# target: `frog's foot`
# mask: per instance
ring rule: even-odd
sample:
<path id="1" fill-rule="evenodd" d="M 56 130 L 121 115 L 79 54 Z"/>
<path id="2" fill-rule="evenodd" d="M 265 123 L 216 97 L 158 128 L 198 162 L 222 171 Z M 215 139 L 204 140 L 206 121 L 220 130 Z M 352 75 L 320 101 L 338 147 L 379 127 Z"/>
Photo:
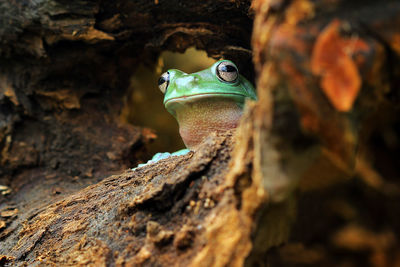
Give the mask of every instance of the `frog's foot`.
<path id="1" fill-rule="evenodd" d="M 153 156 L 151 160 L 147 161 L 146 163 L 138 164 L 138 166 L 134 168 L 132 168 L 132 170 L 136 170 L 135 169 L 149 164 L 154 163 L 158 161 L 166 158 L 172 155 L 170 154 L 172 153 L 166 152 L 162 153 L 157 153 Z"/>
<path id="2" fill-rule="evenodd" d="M 157 153 L 152 157 L 153 158 L 146 163 L 140 164 L 137 167 L 133 168 L 132 169 L 132 170 L 136 170 L 135 169 L 149 164 L 154 163 L 160 160 L 167 158 L 171 156 L 181 156 L 186 154 L 191 151 L 188 149 L 182 149 L 180 150 L 172 153 L 166 152 L 161 153 Z"/>
<path id="3" fill-rule="evenodd" d="M 182 149 L 172 153 L 171 156 L 180 156 L 185 155 L 190 152 L 190 150 L 186 148 L 187 149 Z"/>
<path id="4" fill-rule="evenodd" d="M 167 158 L 171 156 L 171 153 L 167 152 L 162 152 L 164 153 L 157 153 L 153 156 L 151 160 L 148 161 L 148 163 L 151 163 L 156 162 L 163 159 Z"/>

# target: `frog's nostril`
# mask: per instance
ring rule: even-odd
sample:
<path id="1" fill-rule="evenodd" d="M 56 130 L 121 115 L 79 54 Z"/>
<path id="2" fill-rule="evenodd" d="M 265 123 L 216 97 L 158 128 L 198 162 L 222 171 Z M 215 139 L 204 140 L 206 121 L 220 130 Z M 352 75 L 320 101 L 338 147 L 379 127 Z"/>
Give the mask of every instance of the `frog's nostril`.
<path id="1" fill-rule="evenodd" d="M 192 78 L 191 82 L 194 83 L 198 83 L 200 81 L 200 77 L 197 75 L 192 75 L 191 78 Z"/>

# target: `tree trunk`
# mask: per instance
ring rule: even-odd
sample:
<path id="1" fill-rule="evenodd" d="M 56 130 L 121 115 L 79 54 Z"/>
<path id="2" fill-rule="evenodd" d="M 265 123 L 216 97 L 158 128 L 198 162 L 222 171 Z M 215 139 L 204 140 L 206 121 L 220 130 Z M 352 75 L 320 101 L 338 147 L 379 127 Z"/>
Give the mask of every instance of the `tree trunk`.
<path id="1" fill-rule="evenodd" d="M 400 152 L 398 106 L 400 79 L 400 3 L 396 1 L 357 1 L 261 0 L 247 1 L 74 1 L 0 1 L 0 218 L 0 264 L 123 266 L 149 265 L 210 266 L 389 266 L 400 265 L 399 249 L 400 222 L 398 214 L 400 199 L 398 156 Z M 248 104 L 237 132 L 210 136 L 196 153 L 166 159 L 134 170 L 126 169 L 145 159 L 146 146 L 156 136 L 148 129 L 121 123 L 120 113 L 133 71 L 140 63 L 154 65 L 160 52 L 165 50 L 182 51 L 191 46 L 207 51 L 209 56 L 234 60 L 247 78 L 256 77 L 259 102 Z"/>

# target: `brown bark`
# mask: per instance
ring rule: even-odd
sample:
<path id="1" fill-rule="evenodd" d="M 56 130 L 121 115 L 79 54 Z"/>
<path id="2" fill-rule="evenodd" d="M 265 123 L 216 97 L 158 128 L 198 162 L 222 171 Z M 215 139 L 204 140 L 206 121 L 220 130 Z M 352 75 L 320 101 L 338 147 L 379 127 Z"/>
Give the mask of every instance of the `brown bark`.
<path id="1" fill-rule="evenodd" d="M 123 170 L 144 159 L 143 148 L 154 135 L 148 130 L 120 123 L 118 116 L 131 74 L 138 63 L 153 64 L 159 52 L 165 50 L 182 51 L 193 45 L 217 58 L 222 56 L 234 60 L 247 77 L 252 77 L 250 38 L 252 21 L 248 1 L 154 1 L 77 1 L 0 2 L 0 151 L 0 184 L 5 184 L 13 190 L 0 201 L 0 264 L 17 264 L 120 266 L 152 265 L 209 266 L 343 266 L 392 266 L 400 263 L 398 241 L 400 222 L 398 215 L 400 194 L 397 168 L 399 147 L 398 90 L 400 83 L 399 47 L 400 5 L 395 1 L 317 1 L 301 0 L 253 1 L 254 23 L 252 43 L 259 101 L 248 105 L 237 133 L 210 137 L 196 153 L 168 159 L 136 170 Z"/>
<path id="2" fill-rule="evenodd" d="M 297 219 L 291 231 L 291 237 L 285 246 L 270 251 L 265 258 L 274 266 L 397 266 L 399 262 L 399 222 L 398 218 L 399 182 L 398 161 L 399 143 L 398 96 L 400 81 L 399 51 L 398 47 L 400 3 L 396 1 L 311 1 L 305 0 L 283 1 L 253 1 L 256 13 L 253 37 L 254 58 L 256 70 L 259 75 L 257 86 L 261 102 L 266 101 L 270 105 L 257 105 L 257 114 L 271 114 L 255 117 L 254 123 L 260 125 L 255 145 L 261 156 L 259 160 L 255 158 L 254 167 L 259 169 L 272 198 L 276 192 L 289 194 L 295 184 L 301 193 L 298 204 Z M 307 136 L 314 137 L 312 142 L 307 143 L 298 141 Z M 275 177 L 281 182 L 276 185 Z M 283 190 L 276 191 L 283 185 Z"/>

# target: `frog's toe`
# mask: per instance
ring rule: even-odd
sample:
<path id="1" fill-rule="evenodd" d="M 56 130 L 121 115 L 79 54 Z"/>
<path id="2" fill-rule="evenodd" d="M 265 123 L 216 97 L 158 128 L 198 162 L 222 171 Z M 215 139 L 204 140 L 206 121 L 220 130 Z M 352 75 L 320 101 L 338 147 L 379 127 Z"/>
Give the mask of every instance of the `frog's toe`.
<path id="1" fill-rule="evenodd" d="M 134 168 L 131 169 L 134 170 L 138 168 L 149 164 L 154 163 L 160 160 L 167 158 L 171 156 L 179 156 L 186 155 L 186 154 L 191 151 L 188 149 L 181 149 L 181 150 L 171 153 L 167 152 L 157 153 L 152 157 L 152 159 L 147 162 L 142 164 L 138 164 L 138 166 Z"/>
<path id="2" fill-rule="evenodd" d="M 153 162 L 155 162 L 166 158 L 172 155 L 170 154 L 172 153 L 166 152 L 162 152 L 164 153 L 156 153 L 150 161 Z"/>
<path id="3" fill-rule="evenodd" d="M 173 156 L 180 156 L 185 155 L 191 151 L 188 149 L 182 149 L 180 150 L 179 150 L 171 154 Z"/>
<path id="4" fill-rule="evenodd" d="M 147 161 L 146 163 L 138 164 L 138 166 L 134 168 L 131 169 L 134 170 L 138 168 L 149 164 L 154 163 L 158 161 L 166 158 L 172 155 L 170 154 L 172 153 L 166 152 L 162 152 L 164 153 L 157 153 L 153 156 L 151 160 Z"/>

